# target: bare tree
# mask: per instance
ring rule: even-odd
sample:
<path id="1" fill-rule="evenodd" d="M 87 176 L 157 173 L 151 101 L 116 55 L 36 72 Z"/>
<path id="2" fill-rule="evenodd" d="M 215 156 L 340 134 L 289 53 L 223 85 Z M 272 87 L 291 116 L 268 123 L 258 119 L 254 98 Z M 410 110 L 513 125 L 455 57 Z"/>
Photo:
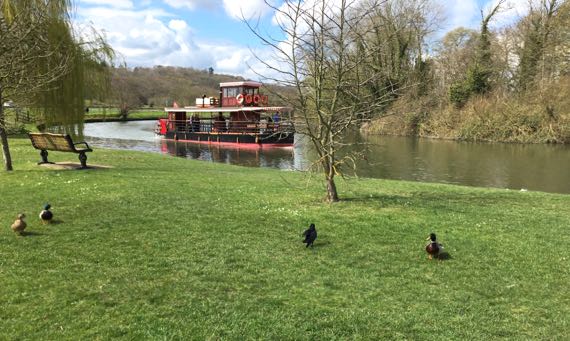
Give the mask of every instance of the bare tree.
<path id="1" fill-rule="evenodd" d="M 293 116 L 296 132 L 305 136 L 310 140 L 318 156 L 312 167 L 322 170 L 325 177 L 327 190 L 326 200 L 333 203 L 339 199 L 334 176 L 343 175 L 343 166 L 354 165 L 355 155 L 344 152 L 343 137 L 348 130 L 362 124 L 362 119 L 379 107 L 385 99 L 367 91 L 370 84 L 376 81 L 380 74 L 374 70 L 362 70 L 361 65 L 380 50 L 376 47 L 363 46 L 364 37 L 376 28 L 371 14 L 383 2 L 375 0 L 362 1 L 348 0 L 331 1 L 319 0 L 312 1 L 288 0 L 278 7 L 266 2 L 276 12 L 276 20 L 286 39 L 276 39 L 263 33 L 260 28 L 247 21 L 248 26 L 274 53 L 272 60 L 257 58 L 277 76 L 269 77 L 265 75 L 264 79 L 295 89 L 294 99 L 288 99 L 293 109 Z"/>
<path id="2" fill-rule="evenodd" d="M 520 23 L 520 28 L 522 39 L 518 53 L 519 57 L 518 87 L 523 91 L 527 89 L 535 87 L 535 81 L 547 79 L 553 74 L 557 63 L 552 60 L 546 60 L 549 52 L 553 50 L 556 34 L 555 30 L 560 32 L 563 27 L 555 27 L 556 20 L 561 4 L 559 0 L 541 0 L 537 7 L 531 1 L 529 4 L 529 13 Z"/>

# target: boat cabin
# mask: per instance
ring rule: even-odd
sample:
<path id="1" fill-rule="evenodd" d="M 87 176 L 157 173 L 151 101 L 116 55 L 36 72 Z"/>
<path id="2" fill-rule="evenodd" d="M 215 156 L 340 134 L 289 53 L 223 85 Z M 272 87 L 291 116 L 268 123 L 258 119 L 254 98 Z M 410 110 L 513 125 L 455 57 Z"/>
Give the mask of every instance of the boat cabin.
<path id="1" fill-rule="evenodd" d="M 220 101 L 222 107 L 232 107 L 255 106 L 264 106 L 268 105 L 268 96 L 260 94 L 259 89 L 262 84 L 258 82 L 250 81 L 241 81 L 239 82 L 232 82 L 220 83 Z"/>

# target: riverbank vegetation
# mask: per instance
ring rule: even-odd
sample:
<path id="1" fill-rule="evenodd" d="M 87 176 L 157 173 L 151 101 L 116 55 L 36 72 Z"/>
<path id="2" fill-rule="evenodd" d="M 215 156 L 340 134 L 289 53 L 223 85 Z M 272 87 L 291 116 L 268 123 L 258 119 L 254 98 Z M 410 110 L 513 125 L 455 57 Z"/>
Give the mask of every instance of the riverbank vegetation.
<path id="1" fill-rule="evenodd" d="M 460 109 L 448 104 L 442 106 L 427 98 L 416 101 L 412 100 L 406 95 L 394 102 L 384 117 L 365 123 L 361 130 L 366 133 L 377 134 L 414 136 L 472 141 L 530 143 L 570 143 L 570 100 L 567 95 L 570 91 L 570 76 L 544 90 L 529 92 L 524 95 L 508 97 L 504 96 L 478 96 L 468 100 Z"/>
<path id="2" fill-rule="evenodd" d="M 82 171 L 47 168 L 36 165 L 40 157 L 27 138 L 11 139 L 16 171 L 0 173 L 0 191 L 5 198 L 0 211 L 1 274 L 0 279 L 0 338 L 23 339 L 156 338 L 239 339 L 428 339 L 436 335 L 449 339 L 565 339 L 570 321 L 568 237 L 566 230 L 570 223 L 570 196 L 563 195 L 369 179 L 336 181 L 343 195 L 337 204 L 323 203 L 323 182 L 309 180 L 301 173 L 194 161 L 157 154 L 97 149 L 89 155 L 89 164 L 112 167 Z M 434 231 L 450 256 L 443 260 L 429 262 L 424 250 L 426 235 Z M 18 237 L 8 228 L 20 211 L 28 214 L 27 236 Z M 312 250 L 304 247 L 300 233 L 311 223 L 316 223 L 318 238 Z M 46 201 L 53 206 L 55 224 L 42 226 L 37 215 Z M 69 161 L 74 155 L 53 152 L 50 161 Z"/>
<path id="3" fill-rule="evenodd" d="M 383 106 L 365 118 L 369 120 L 361 129 L 368 133 L 411 135 L 478 141 L 570 143 L 570 103 L 566 95 L 570 92 L 570 60 L 568 53 L 570 46 L 570 2 L 563 0 L 546 0 L 528 1 L 526 14 L 505 26 L 501 15 L 511 10 L 507 1 L 503 0 L 483 11 L 479 30 L 458 28 L 447 33 L 442 39 L 434 42 L 432 37 L 442 19 L 436 6 L 431 1 L 390 1 L 374 9 L 370 25 L 359 28 L 360 43 L 350 52 L 353 59 L 360 55 L 362 49 L 377 51 L 355 69 L 356 74 L 368 76 L 374 80 L 366 85 L 367 89 L 356 100 L 372 94 L 385 100 Z M 355 11 L 354 16 L 359 16 L 362 11 Z M 502 20 L 501 26 L 493 24 Z M 375 27 L 371 34 L 370 26 Z"/>

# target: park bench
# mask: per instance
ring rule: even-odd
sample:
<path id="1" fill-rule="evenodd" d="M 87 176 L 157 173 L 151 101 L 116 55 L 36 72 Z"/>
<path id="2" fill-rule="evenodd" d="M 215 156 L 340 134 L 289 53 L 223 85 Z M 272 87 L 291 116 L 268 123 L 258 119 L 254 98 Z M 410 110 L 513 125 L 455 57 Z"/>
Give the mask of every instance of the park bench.
<path id="1" fill-rule="evenodd" d="M 71 152 L 79 154 L 79 159 L 81 163 L 81 169 L 87 168 L 86 164 L 87 160 L 86 152 L 93 152 L 86 142 L 80 142 L 74 143 L 69 134 L 38 133 L 30 133 L 28 134 L 34 148 L 41 150 L 40 154 L 43 160 L 37 164 L 53 163 L 48 161 L 48 150 L 52 151 Z M 77 145 L 84 145 L 84 148 L 78 148 Z"/>

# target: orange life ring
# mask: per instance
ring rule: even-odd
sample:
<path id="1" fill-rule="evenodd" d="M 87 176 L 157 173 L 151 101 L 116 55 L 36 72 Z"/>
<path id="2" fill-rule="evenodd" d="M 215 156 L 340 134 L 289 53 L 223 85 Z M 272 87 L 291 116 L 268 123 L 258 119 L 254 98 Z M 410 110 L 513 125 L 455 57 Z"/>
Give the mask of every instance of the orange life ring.
<path id="1" fill-rule="evenodd" d="M 253 96 L 253 103 L 255 104 L 259 104 L 260 100 L 260 96 L 261 95 L 257 94 Z"/>
<path id="2" fill-rule="evenodd" d="M 261 98 L 261 104 L 263 105 L 267 105 L 268 103 L 268 96 L 266 95 L 262 95 Z"/>
<path id="3" fill-rule="evenodd" d="M 239 93 L 241 94 L 238 94 L 236 97 L 236 101 L 237 99 L 238 104 L 242 104 L 244 102 L 244 98 L 243 94 Z"/>
<path id="4" fill-rule="evenodd" d="M 245 96 L 245 100 L 246 104 L 251 104 L 253 99 L 251 94 L 248 94 Z"/>

